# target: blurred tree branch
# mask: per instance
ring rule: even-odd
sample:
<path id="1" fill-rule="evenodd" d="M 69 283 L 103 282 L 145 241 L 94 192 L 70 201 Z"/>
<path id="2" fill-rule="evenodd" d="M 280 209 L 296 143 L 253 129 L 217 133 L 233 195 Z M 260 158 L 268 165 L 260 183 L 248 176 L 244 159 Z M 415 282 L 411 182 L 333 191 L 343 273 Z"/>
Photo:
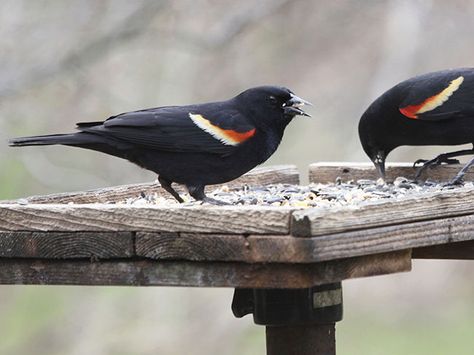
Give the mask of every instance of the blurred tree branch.
<path id="1" fill-rule="evenodd" d="M 17 94 L 21 92 L 38 86 L 58 76 L 88 65 L 99 60 L 113 49 L 127 41 L 133 40 L 145 33 L 147 28 L 152 22 L 156 16 L 169 2 L 165 1 L 149 1 L 136 10 L 111 31 L 87 43 L 77 50 L 67 54 L 58 63 L 50 63 L 28 72 L 19 79 L 7 82 L 0 86 L 0 99 Z M 273 0 L 264 2 L 251 2 L 240 11 L 236 13 L 232 13 L 221 21 L 206 37 L 189 33 L 176 33 L 173 39 L 203 50 L 215 50 L 227 45 L 250 27 L 258 23 L 264 18 L 276 13 L 286 5 L 292 2 L 292 0 Z"/>
<path id="2" fill-rule="evenodd" d="M 227 45 L 233 40 L 248 29 L 263 19 L 274 14 L 290 3 L 295 2 L 294 0 L 273 0 L 271 1 L 256 1 L 250 3 L 251 9 L 245 8 L 236 14 L 232 14 L 222 21 L 223 25 L 219 26 L 204 38 L 199 35 L 188 33 L 177 33 L 175 38 L 180 41 L 203 49 L 210 50 L 219 49 Z"/>
<path id="3" fill-rule="evenodd" d="M 53 78 L 54 77 L 97 61 L 115 47 L 122 44 L 126 41 L 130 41 L 140 36 L 153 20 L 156 16 L 166 5 L 168 1 L 151 1 L 146 3 L 136 10 L 112 30 L 100 37 L 87 43 L 76 51 L 72 51 L 57 63 L 46 65 L 25 74 L 23 78 L 14 82 L 8 82 L 0 87 L 0 99 L 8 96 L 12 96 L 22 91 L 39 85 Z"/>

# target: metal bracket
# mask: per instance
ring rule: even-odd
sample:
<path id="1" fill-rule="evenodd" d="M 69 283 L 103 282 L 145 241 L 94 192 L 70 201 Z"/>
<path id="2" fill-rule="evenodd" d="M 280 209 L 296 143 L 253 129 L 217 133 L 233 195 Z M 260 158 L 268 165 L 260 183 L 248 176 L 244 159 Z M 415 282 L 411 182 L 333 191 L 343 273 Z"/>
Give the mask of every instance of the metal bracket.
<path id="1" fill-rule="evenodd" d="M 235 289 L 232 305 L 232 310 L 234 315 L 239 318 L 249 314 L 253 314 L 254 322 L 259 325 L 274 326 L 303 325 L 325 324 L 332 323 L 342 320 L 343 312 L 342 286 L 340 282 L 302 289 Z"/>

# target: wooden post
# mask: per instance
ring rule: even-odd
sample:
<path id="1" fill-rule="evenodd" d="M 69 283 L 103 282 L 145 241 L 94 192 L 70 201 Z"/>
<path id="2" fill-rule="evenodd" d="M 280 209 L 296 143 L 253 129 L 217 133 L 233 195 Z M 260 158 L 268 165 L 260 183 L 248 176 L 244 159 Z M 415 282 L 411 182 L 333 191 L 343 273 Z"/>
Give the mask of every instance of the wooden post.
<path id="1" fill-rule="evenodd" d="M 336 355 L 335 338 L 335 322 L 328 324 L 322 324 L 295 326 L 266 326 L 266 337 L 267 355 Z"/>
<path id="2" fill-rule="evenodd" d="M 267 355 L 335 355 L 335 322 L 342 320 L 342 293 L 341 282 L 300 289 L 236 289 L 233 300 L 232 309 L 236 317 L 241 317 L 252 312 L 255 324 L 266 325 L 266 333 Z"/>

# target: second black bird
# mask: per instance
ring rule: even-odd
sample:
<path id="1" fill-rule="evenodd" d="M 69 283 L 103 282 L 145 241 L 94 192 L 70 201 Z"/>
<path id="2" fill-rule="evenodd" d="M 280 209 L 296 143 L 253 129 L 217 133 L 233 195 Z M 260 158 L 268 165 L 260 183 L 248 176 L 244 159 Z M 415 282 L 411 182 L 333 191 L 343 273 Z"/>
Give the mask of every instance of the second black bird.
<path id="1" fill-rule="evenodd" d="M 307 115 L 300 107 L 309 102 L 297 97 L 291 90 L 281 87 L 264 86 L 249 89 L 229 100 L 225 101 L 183 106 L 167 106 L 125 113 L 114 116 L 102 122 L 77 123 L 78 132 L 69 134 L 59 134 L 17 138 L 10 141 L 11 146 L 49 145 L 57 144 L 95 150 L 125 159 L 157 174 L 161 186 L 180 202 L 184 201 L 170 184 L 175 183 L 185 184 L 191 196 L 198 200 L 211 200 L 205 197 L 204 189 L 205 185 L 224 183 L 237 178 L 268 159 L 276 150 L 282 139 L 285 128 L 296 115 Z"/>
<path id="2" fill-rule="evenodd" d="M 474 144 L 474 68 L 464 68 L 435 72 L 415 77 L 402 82 L 387 91 L 373 102 L 362 116 L 359 123 L 359 135 L 364 150 L 372 161 L 383 178 L 385 174 L 385 159 L 392 150 L 400 146 L 409 145 L 415 146 L 426 145 L 458 145 L 470 143 Z M 430 160 L 419 159 L 414 164 L 423 163 L 416 175 L 417 179 L 423 170 L 430 166 L 446 163 L 458 163 L 455 157 L 466 155 L 474 155 L 474 149 L 459 150 L 441 154 Z M 473 158 L 449 183 L 454 184 L 461 182 L 466 171 L 474 162 Z"/>

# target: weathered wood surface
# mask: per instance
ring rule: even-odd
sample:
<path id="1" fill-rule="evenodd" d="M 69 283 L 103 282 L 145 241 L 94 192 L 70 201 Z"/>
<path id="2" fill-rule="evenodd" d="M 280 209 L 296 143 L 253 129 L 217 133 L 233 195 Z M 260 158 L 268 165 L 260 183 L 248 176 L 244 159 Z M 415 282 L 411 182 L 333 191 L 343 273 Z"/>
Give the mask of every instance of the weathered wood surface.
<path id="1" fill-rule="evenodd" d="M 267 288 L 303 288 L 355 278 L 409 271 L 411 267 L 411 250 L 407 250 L 377 255 L 373 255 L 311 264 L 277 264 L 263 263 L 255 264 L 228 262 L 155 261 L 149 260 L 113 260 L 96 262 L 76 260 L 43 260 L 0 258 L 0 284 L 85 285 L 114 285 L 224 287 Z"/>
<path id="2" fill-rule="evenodd" d="M 332 243 L 331 239 L 317 238 L 296 238 L 291 236 L 243 235 L 199 234 L 183 233 L 133 232 L 0 232 L 0 257 L 11 258 L 58 259 L 72 259 L 89 258 L 93 260 L 117 258 L 123 259 L 135 257 L 159 260 L 172 260 L 218 262 L 272 263 L 287 264 L 307 264 L 356 256 L 390 250 L 387 246 L 374 248 L 368 247 L 360 241 L 358 248 L 354 248 L 354 244 L 343 241 L 339 245 Z"/>
<path id="3" fill-rule="evenodd" d="M 459 242 L 447 244 L 424 247 L 413 249 L 412 254 L 412 258 L 421 259 L 444 259 L 467 260 L 474 260 L 474 239 L 469 241 Z"/>
<path id="4" fill-rule="evenodd" d="M 135 254 L 133 233 L 129 232 L 33 232 L 22 231 L 24 232 L 0 232 L 0 257 L 15 258 L 35 258 L 58 259 L 85 258 L 90 258 L 94 259 L 125 258 L 131 257 Z"/>
<path id="5" fill-rule="evenodd" d="M 359 229 L 364 229 L 382 226 L 395 225 L 417 221 L 430 220 L 470 214 L 474 214 L 474 187 L 463 187 L 452 190 L 447 190 L 421 195 L 413 195 L 397 200 L 384 200 L 353 206 L 329 209 L 316 208 L 296 211 L 292 214 L 292 234 L 299 236 L 312 236 L 323 235 Z"/>
<path id="6" fill-rule="evenodd" d="M 454 227 L 439 222 L 434 228 L 426 228 L 426 224 L 405 225 L 399 231 L 395 228 L 379 228 L 363 233 L 344 233 L 328 236 L 305 238 L 296 238 L 290 235 L 248 235 L 154 232 L 0 232 L 0 257 L 48 259 L 75 259 L 82 258 L 101 259 L 137 257 L 158 260 L 179 260 L 188 261 L 298 264 L 309 264 L 317 262 L 374 254 L 409 248 L 418 248 L 430 245 L 442 244 L 455 243 L 470 237 L 472 231 L 467 220 L 465 216 L 462 220 L 456 219 L 450 220 Z M 455 251 L 459 251 L 461 258 L 467 258 L 466 254 L 471 252 L 474 258 L 473 248 L 458 248 L 448 254 L 453 256 Z M 419 230 L 424 231 L 424 235 L 420 235 Z"/>
<path id="7" fill-rule="evenodd" d="M 158 182 L 149 183 L 133 184 L 83 191 L 53 194 L 41 196 L 32 196 L 20 200 L 22 203 L 39 204 L 75 203 L 78 204 L 103 203 L 119 202 L 131 198 L 140 196 L 140 194 L 151 195 L 156 193 L 158 195 L 172 198 L 169 194 L 161 188 Z M 299 173 L 295 165 L 280 165 L 278 166 L 261 167 L 256 168 L 239 178 L 224 184 L 207 186 L 205 191 L 210 191 L 226 184 L 229 188 L 238 188 L 247 185 L 262 185 L 283 183 L 294 184 L 299 184 Z M 184 187 L 179 185 L 172 185 L 179 193 L 185 192 Z M 0 203 L 17 203 L 19 200 L 11 200 L 9 201 L 0 201 Z"/>
<path id="8" fill-rule="evenodd" d="M 379 177 L 372 163 L 325 162 L 311 164 L 309 167 L 309 181 L 317 183 L 333 183 L 339 176 L 344 183 L 350 180 L 367 179 L 378 179 Z M 442 165 L 425 170 L 419 178 L 423 180 L 428 179 L 435 181 L 448 181 L 456 175 L 463 166 L 462 164 L 455 164 L 451 165 Z M 416 171 L 413 167 L 413 163 L 386 163 L 386 177 L 387 181 L 392 181 L 397 177 L 402 176 L 410 179 L 414 178 Z M 465 176 L 465 181 L 474 180 L 474 169 L 471 169 Z"/>
<path id="9" fill-rule="evenodd" d="M 319 260 L 331 260 L 339 258 L 343 258 L 347 256 L 364 255 L 402 249 L 453 243 L 463 241 L 474 240 L 474 215 L 468 215 L 437 220 L 417 222 L 366 229 L 339 233 L 316 237 L 315 244 L 318 248 L 316 252 Z"/>
<path id="10" fill-rule="evenodd" d="M 146 231 L 212 233 L 247 234 L 289 234 L 289 223 L 292 209 L 284 207 L 231 206 L 215 206 L 171 207 L 114 205 L 84 205 L 44 204 L 29 205 L 3 204 L 0 208 L 0 231 Z"/>
<path id="11" fill-rule="evenodd" d="M 431 221 L 427 221 L 338 233 L 313 237 L 298 238 L 291 235 L 248 235 L 191 234 L 187 233 L 176 234 L 164 233 L 136 233 L 136 255 L 158 260 L 175 260 L 180 259 L 196 261 L 241 261 L 251 263 L 269 262 L 274 263 L 311 263 L 345 258 L 441 244 L 447 244 L 474 239 L 474 215 L 469 215 Z"/>

